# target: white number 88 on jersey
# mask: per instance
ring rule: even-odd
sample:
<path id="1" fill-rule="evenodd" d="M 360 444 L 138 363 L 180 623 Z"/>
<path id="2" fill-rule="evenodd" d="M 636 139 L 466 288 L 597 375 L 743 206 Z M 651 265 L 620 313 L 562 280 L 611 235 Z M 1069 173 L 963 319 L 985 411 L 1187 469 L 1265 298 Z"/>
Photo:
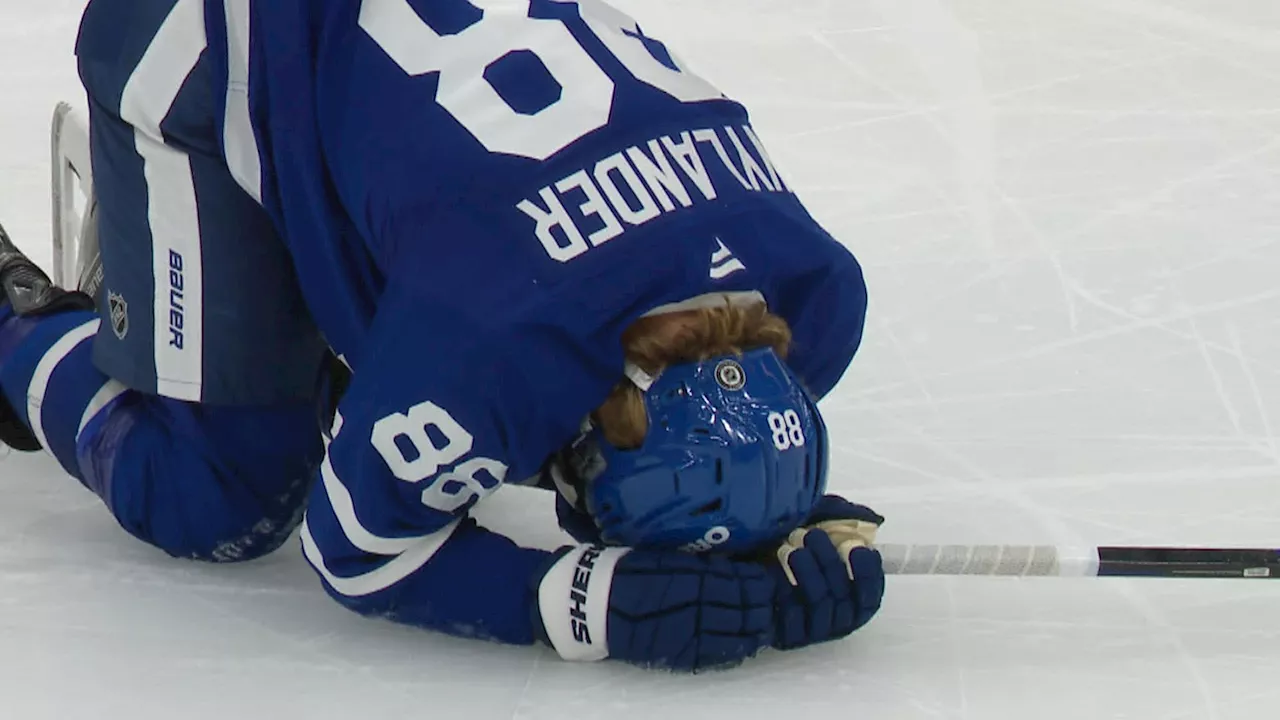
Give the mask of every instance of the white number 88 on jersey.
<path id="1" fill-rule="evenodd" d="M 502 463 L 486 457 L 473 457 L 463 460 L 471 451 L 475 439 L 445 409 L 428 401 L 414 406 L 405 413 L 394 413 L 374 423 L 371 441 L 394 475 L 400 480 L 411 483 L 429 480 L 422 493 L 422 504 L 442 512 L 453 513 L 471 501 L 481 499 L 496 490 L 505 478 L 507 467 Z M 440 470 L 451 465 L 455 465 L 445 473 Z M 444 442 L 440 445 L 433 434 Z"/>
<path id="2" fill-rule="evenodd" d="M 608 123 L 613 104 L 615 83 L 560 20 L 529 17 L 533 0 L 468 0 L 484 13 L 482 19 L 454 35 L 440 35 L 418 16 L 407 0 L 363 0 L 358 24 L 409 75 L 440 74 L 435 100 L 490 151 L 543 160 Z M 632 18 L 598 0 L 547 0 L 562 5 L 576 5 L 589 28 L 636 80 L 687 103 L 724 97 L 715 87 L 688 71 L 681 60 L 669 52 L 670 66 L 656 58 L 645 44 L 647 39 Z M 561 88 L 560 98 L 531 114 L 514 109 L 487 81 L 484 73 L 495 63 L 517 50 L 533 53 Z"/>

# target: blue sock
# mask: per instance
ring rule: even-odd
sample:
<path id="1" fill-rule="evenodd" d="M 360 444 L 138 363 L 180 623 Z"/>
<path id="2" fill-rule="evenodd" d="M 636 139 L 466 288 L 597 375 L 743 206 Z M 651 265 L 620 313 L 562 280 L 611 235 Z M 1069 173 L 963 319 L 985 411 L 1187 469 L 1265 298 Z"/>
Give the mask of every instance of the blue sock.
<path id="1" fill-rule="evenodd" d="M 87 311 L 70 312 L 39 318 L 15 317 L 6 304 L 0 308 L 0 388 L 22 421 L 28 425 L 45 448 L 50 451 L 66 471 L 80 479 L 76 445 L 84 426 L 112 400 L 120 396 L 125 390 L 124 386 L 109 378 L 95 367 L 92 360 L 92 340 L 101 321 L 95 313 Z"/>

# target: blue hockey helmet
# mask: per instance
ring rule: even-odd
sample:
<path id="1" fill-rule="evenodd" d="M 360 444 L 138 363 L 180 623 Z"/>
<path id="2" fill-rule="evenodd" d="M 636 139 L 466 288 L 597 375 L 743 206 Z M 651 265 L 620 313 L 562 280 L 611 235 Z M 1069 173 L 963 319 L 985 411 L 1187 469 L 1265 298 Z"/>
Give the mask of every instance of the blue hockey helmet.
<path id="1" fill-rule="evenodd" d="M 825 491 L 828 460 L 828 433 L 815 403 L 785 363 L 770 349 L 757 349 L 738 356 L 726 356 L 668 367 L 655 379 L 632 367 L 627 374 L 643 390 L 649 429 L 641 447 L 624 451 L 609 444 L 600 429 L 588 424 L 583 433 L 565 452 L 557 485 L 565 502 L 591 518 L 600 541 L 610 545 L 732 553 L 749 552 L 782 538 L 803 522 Z"/>

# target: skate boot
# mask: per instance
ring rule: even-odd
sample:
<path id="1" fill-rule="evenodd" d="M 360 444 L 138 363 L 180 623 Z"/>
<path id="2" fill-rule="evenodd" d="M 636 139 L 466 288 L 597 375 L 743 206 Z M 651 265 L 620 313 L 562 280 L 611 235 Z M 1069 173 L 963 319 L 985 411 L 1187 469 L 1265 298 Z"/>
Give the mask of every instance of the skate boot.
<path id="1" fill-rule="evenodd" d="M 0 309 L 10 306 L 18 317 L 38 317 L 65 311 L 93 309 L 94 303 L 90 297 L 80 292 L 69 292 L 55 286 L 48 277 L 18 249 L 4 230 L 0 226 Z M 41 447 L 34 435 L 20 419 L 3 394 L 0 394 L 0 442 L 20 451 L 37 451 Z"/>

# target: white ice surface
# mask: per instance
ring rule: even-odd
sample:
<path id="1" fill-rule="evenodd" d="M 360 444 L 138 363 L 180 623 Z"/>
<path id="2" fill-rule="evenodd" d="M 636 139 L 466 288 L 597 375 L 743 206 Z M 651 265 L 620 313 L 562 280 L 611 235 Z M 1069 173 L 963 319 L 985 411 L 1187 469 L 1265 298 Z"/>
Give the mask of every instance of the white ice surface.
<path id="1" fill-rule="evenodd" d="M 864 351 L 825 408 L 836 440 L 832 485 L 889 516 L 883 538 L 892 542 L 1280 545 L 1280 65 L 1280 4 L 1267 0 L 631 0 L 621 3 L 730 93 L 747 101 L 772 152 L 812 210 L 865 264 L 872 302 Z M 850 641 L 796 653 L 771 653 L 731 672 L 681 678 L 607 664 L 568 666 L 546 650 L 510 648 L 437 636 L 353 616 L 326 599 L 295 545 L 264 561 L 234 568 L 174 562 L 124 536 L 93 498 L 41 456 L 0 459 L 0 718 L 594 718 L 870 718 L 878 720 L 1093 720 L 1101 718 L 1216 720 L 1275 718 L 1280 701 L 1280 582 L 893 578 L 881 617 Z M 81 0 L 0 0 L 0 219 L 36 257 L 49 259 L 47 124 L 55 100 L 80 97 L 71 52 Z M 497 495 L 487 516 L 523 540 L 557 543 L 548 501 L 511 491 Z"/>

